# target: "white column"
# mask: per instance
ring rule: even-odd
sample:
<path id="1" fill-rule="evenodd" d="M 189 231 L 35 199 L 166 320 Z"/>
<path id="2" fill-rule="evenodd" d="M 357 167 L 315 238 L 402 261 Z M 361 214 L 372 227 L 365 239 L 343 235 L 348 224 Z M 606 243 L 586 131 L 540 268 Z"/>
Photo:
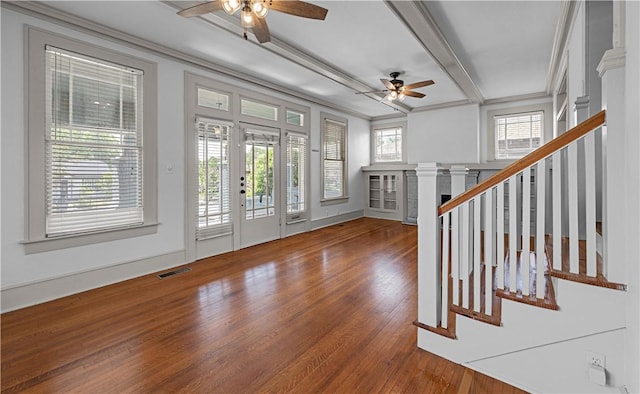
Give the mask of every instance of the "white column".
<path id="1" fill-rule="evenodd" d="M 440 223 L 437 211 L 440 204 L 440 194 L 438 182 L 438 173 L 441 167 L 438 163 L 419 163 L 416 170 L 418 178 L 418 265 L 418 322 L 437 328 L 441 318 L 441 305 L 440 238 Z"/>
<path id="2" fill-rule="evenodd" d="M 451 183 L 451 197 L 453 198 L 458 195 L 462 193 L 466 190 L 466 180 L 469 170 L 463 165 L 452 165 L 450 169 Z"/>
<path id="3" fill-rule="evenodd" d="M 626 283 L 626 269 L 625 264 L 634 256 L 626 256 L 627 247 L 625 230 L 627 217 L 625 206 L 619 202 L 625 200 L 621 195 L 626 187 L 626 178 L 621 175 L 626 167 L 625 150 L 625 67 L 626 52 L 624 48 L 615 48 L 606 52 L 598 68 L 602 79 L 603 107 L 607 110 L 606 121 L 602 134 L 603 142 L 604 184 L 603 189 L 603 248 L 604 276 L 610 281 L 620 283 Z"/>

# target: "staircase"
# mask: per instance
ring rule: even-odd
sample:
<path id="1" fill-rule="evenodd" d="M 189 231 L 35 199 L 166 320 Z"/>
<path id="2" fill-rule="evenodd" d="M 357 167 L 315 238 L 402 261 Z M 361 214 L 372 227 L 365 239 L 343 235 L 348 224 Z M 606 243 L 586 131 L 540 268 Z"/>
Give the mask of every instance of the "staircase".
<path id="1" fill-rule="evenodd" d="M 544 348 L 550 358 L 567 348 L 595 347 L 620 325 L 622 317 L 609 306 L 624 302 L 625 285 L 607 280 L 608 267 L 603 246 L 601 217 L 603 196 L 602 186 L 597 184 L 596 146 L 597 131 L 606 123 L 604 110 L 491 177 L 439 207 L 438 175 L 440 167 L 435 163 L 421 163 L 418 167 L 420 206 L 418 219 L 419 257 L 419 303 L 418 320 L 413 323 L 419 328 L 418 344 L 422 348 L 518 386 L 518 373 L 505 372 L 520 355 L 523 362 Z M 587 377 L 585 387 L 572 383 L 578 390 L 592 390 Z M 521 387 L 530 388 L 525 377 Z M 554 375 L 556 366 L 548 375 Z"/>

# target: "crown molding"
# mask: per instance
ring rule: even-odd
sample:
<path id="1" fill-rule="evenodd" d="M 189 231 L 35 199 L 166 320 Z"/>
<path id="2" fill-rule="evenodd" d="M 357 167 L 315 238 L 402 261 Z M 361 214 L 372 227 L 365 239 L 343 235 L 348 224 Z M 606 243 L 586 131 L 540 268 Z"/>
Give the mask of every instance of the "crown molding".
<path id="1" fill-rule="evenodd" d="M 468 105 L 473 104 L 479 104 L 473 102 L 469 100 L 459 100 L 455 101 L 437 104 L 427 106 L 417 107 L 410 112 L 414 113 L 418 112 L 422 112 L 441 109 L 450 108 Z"/>
<path id="2" fill-rule="evenodd" d="M 547 92 L 538 92 L 534 93 L 519 95 L 504 97 L 500 98 L 488 99 L 482 104 L 486 106 L 490 105 L 522 101 L 540 99 L 547 99 L 551 102 L 552 98 Z"/>

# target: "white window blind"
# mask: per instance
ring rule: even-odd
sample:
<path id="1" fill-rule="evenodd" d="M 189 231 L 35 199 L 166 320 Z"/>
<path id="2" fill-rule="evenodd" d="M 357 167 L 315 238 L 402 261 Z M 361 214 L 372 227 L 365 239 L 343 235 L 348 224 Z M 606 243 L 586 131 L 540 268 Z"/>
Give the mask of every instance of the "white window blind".
<path id="1" fill-rule="evenodd" d="M 374 130 L 375 152 L 374 162 L 398 162 L 402 161 L 402 127 L 394 127 L 392 128 L 378 129 Z"/>
<path id="2" fill-rule="evenodd" d="M 306 218 L 305 189 L 306 157 L 307 135 L 291 132 L 287 132 L 287 218 L 288 222 L 305 219 Z"/>
<path id="3" fill-rule="evenodd" d="M 232 229 L 231 217 L 229 148 L 231 124 L 227 122 L 198 118 L 196 123 L 198 158 L 198 224 L 195 235 L 198 240 L 231 233 Z"/>
<path id="4" fill-rule="evenodd" d="M 345 151 L 346 129 L 347 124 L 329 119 L 324 119 L 323 134 L 323 199 L 341 198 L 345 196 L 345 178 L 346 164 Z"/>
<path id="5" fill-rule="evenodd" d="M 543 112 L 534 112 L 494 116 L 495 132 L 495 153 L 496 159 L 512 159 L 522 157 L 541 145 L 543 132 Z"/>
<path id="6" fill-rule="evenodd" d="M 45 231 L 47 237 L 84 233 L 114 228 L 143 224 L 142 123 L 142 71 L 87 57 L 52 47 L 46 46 L 46 126 L 45 136 L 46 222 Z"/>

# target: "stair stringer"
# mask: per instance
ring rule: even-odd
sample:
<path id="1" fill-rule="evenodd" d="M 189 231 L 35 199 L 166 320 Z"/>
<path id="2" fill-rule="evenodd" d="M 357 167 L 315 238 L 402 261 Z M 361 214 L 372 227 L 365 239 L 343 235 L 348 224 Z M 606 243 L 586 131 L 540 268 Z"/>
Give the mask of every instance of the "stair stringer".
<path id="1" fill-rule="evenodd" d="M 610 385 L 622 386 L 624 379 L 622 340 L 625 330 L 625 312 L 626 292 L 561 280 L 556 280 L 556 298 L 560 307 L 558 311 L 546 309 L 507 300 L 502 302 L 502 326 L 498 327 L 460 316 L 456 320 L 456 341 L 418 328 L 418 347 L 460 364 L 464 364 L 479 371 L 531 392 L 611 392 L 612 388 L 601 387 L 589 381 L 587 373 L 586 350 L 606 355 L 606 364 Z M 515 364 L 513 359 L 525 355 L 536 358 L 528 361 L 544 369 L 521 371 L 528 366 Z"/>

